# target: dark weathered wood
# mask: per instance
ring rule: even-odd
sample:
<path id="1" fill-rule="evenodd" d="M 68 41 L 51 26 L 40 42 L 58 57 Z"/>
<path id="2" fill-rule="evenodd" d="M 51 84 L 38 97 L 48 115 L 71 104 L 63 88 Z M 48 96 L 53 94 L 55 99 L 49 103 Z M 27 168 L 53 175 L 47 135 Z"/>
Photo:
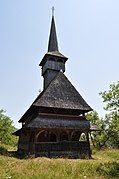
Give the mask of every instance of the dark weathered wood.
<path id="1" fill-rule="evenodd" d="M 34 106 L 44 107 L 57 108 L 69 109 L 83 111 L 84 113 L 87 112 L 91 111 L 92 109 L 86 102 L 79 93 L 74 87 L 64 74 L 61 72 L 59 72 L 54 79 L 53 79 L 49 85 L 39 98 L 35 101 Z"/>
<path id="2" fill-rule="evenodd" d="M 83 141 L 79 142 L 81 141 L 77 142 L 79 141 L 75 142 L 77 141 L 63 141 L 59 142 L 38 142 L 40 143 L 36 142 L 35 145 L 35 151 L 38 152 L 42 152 L 47 150 L 50 151 L 48 150 L 53 151 L 78 151 L 83 152 L 83 149 L 86 150 L 90 151 L 90 147 L 89 142 Z"/>
<path id="3" fill-rule="evenodd" d="M 36 157 L 40 156 L 53 157 L 61 157 L 82 158 L 86 155 L 89 159 L 91 156 L 89 137 L 89 133 L 91 130 L 90 126 L 90 122 L 86 119 L 85 114 L 86 113 L 92 110 L 92 109 L 82 97 L 79 93 L 64 74 L 65 70 L 65 63 L 69 59 L 59 52 L 58 47 L 57 37 L 55 25 L 54 16 L 52 17 L 51 30 L 49 39 L 48 52 L 44 56 L 40 64 L 42 68 L 42 75 L 44 79 L 44 88 L 42 92 L 38 96 L 26 112 L 19 121 L 22 123 L 22 128 L 13 134 L 19 136 L 18 149 L 19 156 L 28 156 L 32 155 Z M 84 134 L 85 141 L 80 141 L 82 133 Z"/>
<path id="4" fill-rule="evenodd" d="M 82 131 L 83 130 L 87 130 L 87 132 L 90 128 L 90 122 L 88 120 L 80 118 L 80 116 L 76 118 L 74 117 L 68 117 L 68 118 L 65 116 L 60 116 L 56 115 L 58 116 L 42 115 L 40 115 L 32 121 L 27 125 L 25 126 L 28 128 L 54 128 L 61 129 L 59 128 L 64 129 L 78 129 Z"/>
<path id="5" fill-rule="evenodd" d="M 62 153 L 65 152 L 69 153 L 72 152 L 72 157 L 76 158 L 75 157 L 76 152 L 79 158 L 80 158 L 84 155 L 88 156 L 89 159 L 91 154 L 90 147 L 90 146 L 89 142 L 77 142 L 65 141 L 61 141 L 63 142 L 50 143 L 52 142 L 47 143 L 43 142 L 45 143 L 36 143 L 35 146 L 35 155 L 37 156 L 43 154 L 43 153 L 48 155 L 48 157 L 53 157 L 51 156 L 56 154 L 55 153 L 59 156 L 62 156 Z"/>

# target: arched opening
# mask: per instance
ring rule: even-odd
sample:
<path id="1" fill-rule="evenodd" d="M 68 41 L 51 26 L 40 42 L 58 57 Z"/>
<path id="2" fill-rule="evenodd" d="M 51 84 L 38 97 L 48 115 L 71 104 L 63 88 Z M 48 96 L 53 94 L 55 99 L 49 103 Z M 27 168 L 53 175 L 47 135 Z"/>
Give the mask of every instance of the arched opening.
<path id="1" fill-rule="evenodd" d="M 81 134 L 82 133 L 78 131 L 74 131 L 73 133 L 72 131 L 71 140 L 74 141 L 79 141 Z"/>
<path id="2" fill-rule="evenodd" d="M 57 138 L 56 134 L 55 134 L 51 132 L 49 134 L 49 142 L 57 142 Z"/>
<path id="3" fill-rule="evenodd" d="M 62 132 L 60 135 L 60 141 L 68 141 L 68 134 L 66 132 Z"/>
<path id="4" fill-rule="evenodd" d="M 87 138 L 85 133 L 82 133 L 80 137 L 80 141 L 87 141 Z"/>
<path id="5" fill-rule="evenodd" d="M 46 142 L 47 140 L 47 131 L 41 131 L 37 136 L 37 142 Z"/>

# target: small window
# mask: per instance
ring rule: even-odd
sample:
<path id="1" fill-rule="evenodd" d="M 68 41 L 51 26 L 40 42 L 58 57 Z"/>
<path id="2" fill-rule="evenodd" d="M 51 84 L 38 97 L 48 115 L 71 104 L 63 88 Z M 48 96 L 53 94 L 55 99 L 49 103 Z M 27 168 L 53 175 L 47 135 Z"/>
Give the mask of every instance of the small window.
<path id="1" fill-rule="evenodd" d="M 56 59 L 52 57 L 48 59 L 51 61 L 56 61 Z"/>

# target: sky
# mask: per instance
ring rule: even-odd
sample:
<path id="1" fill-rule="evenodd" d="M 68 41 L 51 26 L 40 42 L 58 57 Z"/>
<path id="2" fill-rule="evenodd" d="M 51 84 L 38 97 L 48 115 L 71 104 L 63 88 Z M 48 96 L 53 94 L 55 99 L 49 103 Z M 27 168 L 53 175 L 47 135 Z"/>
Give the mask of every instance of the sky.
<path id="1" fill-rule="evenodd" d="M 17 128 L 21 126 L 18 121 L 32 103 L 42 89 L 43 87 L 43 80 L 41 76 L 41 71 L 39 64 L 47 50 L 51 19 L 51 9 L 53 5 L 55 8 L 55 18 L 60 52 L 68 57 L 65 74 L 83 97 L 92 108 L 98 112 L 100 116 L 104 116 L 105 112 L 103 109 L 103 103 L 101 97 L 99 96 L 99 92 L 108 90 L 110 84 L 119 80 L 119 0 L 59 0 L 4 0 L 0 0 L 0 83 L 1 81 L 0 90 L 0 108 L 6 110 L 6 114 L 10 116 Z"/>

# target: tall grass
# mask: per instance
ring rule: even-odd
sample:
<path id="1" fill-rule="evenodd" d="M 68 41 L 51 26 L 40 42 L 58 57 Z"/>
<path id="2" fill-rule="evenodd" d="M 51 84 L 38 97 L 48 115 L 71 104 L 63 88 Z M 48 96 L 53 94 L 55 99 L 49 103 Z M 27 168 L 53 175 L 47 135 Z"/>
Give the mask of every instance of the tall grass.
<path id="1" fill-rule="evenodd" d="M 1 155 L 0 158 L 0 179 L 52 179 L 85 179 L 83 178 L 90 179 L 108 179 L 119 178 L 119 150 L 105 150 L 103 151 L 97 152 L 93 155 L 93 159 L 89 160 L 82 160 L 78 159 L 74 160 L 70 159 L 53 159 L 45 158 L 25 159 L 21 160 L 14 157 L 12 157 Z"/>

